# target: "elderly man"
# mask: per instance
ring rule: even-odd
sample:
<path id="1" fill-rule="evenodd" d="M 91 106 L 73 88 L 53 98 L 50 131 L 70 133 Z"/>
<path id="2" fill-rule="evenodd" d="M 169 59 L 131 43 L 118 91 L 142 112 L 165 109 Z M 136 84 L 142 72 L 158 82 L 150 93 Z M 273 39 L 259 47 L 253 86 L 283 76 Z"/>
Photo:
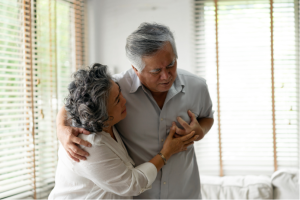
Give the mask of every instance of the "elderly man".
<path id="1" fill-rule="evenodd" d="M 194 130 L 201 140 L 208 131 L 209 131 L 213 123 L 213 117 L 212 104 L 205 80 L 194 75 L 188 72 L 177 68 L 177 53 L 173 35 L 169 28 L 165 26 L 153 23 L 142 23 L 137 30 L 130 35 L 127 39 L 126 52 L 128 58 L 132 64 L 132 68 L 123 73 L 114 76 L 116 81 L 120 84 L 123 95 L 126 99 L 127 115 L 125 119 L 118 123 L 116 127 L 120 133 L 130 155 L 136 164 L 138 165 L 149 160 L 160 151 L 167 136 L 170 128 L 176 122 L 176 137 L 180 137 Z M 192 145 L 188 150 L 177 154 L 170 158 L 166 164 L 158 174 L 156 179 L 152 185 L 152 189 L 141 194 L 136 198 L 171 199 L 188 199 L 186 198 L 196 199 L 201 198 L 199 173 L 194 148 Z M 65 111 L 63 108 L 59 113 L 57 118 L 58 136 L 64 147 L 67 151 L 70 157 L 77 161 L 80 159 L 84 160 L 87 153 L 77 147 L 74 143 L 80 144 L 88 146 L 88 143 L 76 137 L 80 133 L 89 134 L 84 130 L 67 126 L 65 122 Z"/>

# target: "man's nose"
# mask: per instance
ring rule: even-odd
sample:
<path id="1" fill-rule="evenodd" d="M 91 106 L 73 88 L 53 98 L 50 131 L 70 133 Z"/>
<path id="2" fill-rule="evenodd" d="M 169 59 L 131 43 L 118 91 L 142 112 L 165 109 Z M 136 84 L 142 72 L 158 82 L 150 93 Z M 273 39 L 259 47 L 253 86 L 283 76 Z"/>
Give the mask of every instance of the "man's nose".
<path id="1" fill-rule="evenodd" d="M 170 76 L 168 71 L 166 70 L 162 70 L 161 75 L 161 79 L 165 80 L 169 79 L 169 75 Z"/>

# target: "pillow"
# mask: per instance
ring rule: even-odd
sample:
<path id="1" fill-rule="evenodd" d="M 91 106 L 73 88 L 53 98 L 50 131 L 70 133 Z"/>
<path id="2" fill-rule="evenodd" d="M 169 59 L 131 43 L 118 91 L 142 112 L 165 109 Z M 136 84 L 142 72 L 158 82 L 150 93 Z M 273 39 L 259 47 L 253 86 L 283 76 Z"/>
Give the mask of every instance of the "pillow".
<path id="1" fill-rule="evenodd" d="M 201 176 L 200 181 L 201 179 L 201 190 L 203 199 L 273 199 L 273 189 L 270 178 L 266 176 L 229 176 L 221 177 L 205 176 Z"/>
<path id="2" fill-rule="evenodd" d="M 299 171 L 297 170 L 291 170 L 285 169 L 287 170 L 279 170 L 273 173 L 272 178 L 271 176 L 271 181 L 274 188 L 274 199 L 299 199 Z"/>

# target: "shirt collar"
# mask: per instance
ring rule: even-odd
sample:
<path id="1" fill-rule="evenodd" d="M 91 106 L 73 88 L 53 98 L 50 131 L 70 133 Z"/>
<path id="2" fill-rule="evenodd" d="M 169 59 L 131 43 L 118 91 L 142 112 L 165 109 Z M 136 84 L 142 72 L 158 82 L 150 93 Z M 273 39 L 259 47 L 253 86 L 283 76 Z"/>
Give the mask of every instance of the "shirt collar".
<path id="1" fill-rule="evenodd" d="M 173 84 L 171 88 L 169 89 L 174 88 L 179 92 L 181 91 L 181 92 L 185 93 L 185 88 L 183 87 L 185 87 L 184 83 L 178 74 L 177 72 L 177 76 L 176 79 Z M 130 91 L 130 93 L 134 93 L 140 88 L 138 87 L 143 87 L 143 86 L 138 77 L 134 72 L 133 74 L 132 83 Z"/>
<path id="2" fill-rule="evenodd" d="M 142 83 L 140 81 L 138 77 L 135 73 L 133 73 L 132 84 L 131 86 L 130 93 L 134 93 L 139 89 L 137 88 L 142 87 Z"/>
<path id="3" fill-rule="evenodd" d="M 178 74 L 178 69 L 177 71 L 177 75 L 176 79 L 173 84 L 178 92 L 180 92 L 180 91 L 184 93 L 185 93 L 185 85 L 182 79 Z"/>

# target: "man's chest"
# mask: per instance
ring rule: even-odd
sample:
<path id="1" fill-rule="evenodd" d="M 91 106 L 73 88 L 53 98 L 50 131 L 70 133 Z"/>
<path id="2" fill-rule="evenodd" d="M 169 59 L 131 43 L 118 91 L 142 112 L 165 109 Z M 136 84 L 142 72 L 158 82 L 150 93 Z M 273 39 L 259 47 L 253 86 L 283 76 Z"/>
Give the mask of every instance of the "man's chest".
<path id="1" fill-rule="evenodd" d="M 162 109 L 160 109 L 155 100 L 148 95 L 144 91 L 140 90 L 133 94 L 131 93 L 123 93 L 123 94 L 127 101 L 126 106 L 127 111 L 127 115 L 125 119 L 119 122 L 117 126 L 123 137 L 130 138 L 148 140 L 162 140 L 167 135 L 168 131 L 172 125 L 172 122 L 176 122 L 178 127 L 182 127 L 177 121 L 177 117 L 180 117 L 188 123 L 190 123 L 190 118 L 188 115 L 187 111 L 191 110 L 197 117 L 200 112 L 200 103 L 195 103 L 195 99 L 188 98 L 187 94 L 180 92 L 175 95 L 171 98 L 166 98 Z"/>

